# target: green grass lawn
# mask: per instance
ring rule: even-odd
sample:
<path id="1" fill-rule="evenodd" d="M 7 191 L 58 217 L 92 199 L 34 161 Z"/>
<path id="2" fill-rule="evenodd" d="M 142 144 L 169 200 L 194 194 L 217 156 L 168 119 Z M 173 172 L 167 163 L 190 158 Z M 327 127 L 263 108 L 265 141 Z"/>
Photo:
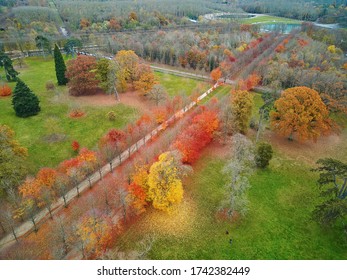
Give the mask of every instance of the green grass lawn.
<path id="1" fill-rule="evenodd" d="M 303 21 L 287 18 L 274 16 L 266 15 L 260 15 L 260 16 L 248 18 L 243 18 L 239 21 L 245 24 L 254 24 L 259 23 L 266 24 L 270 24 L 274 23 L 279 24 L 283 23 L 284 24 L 301 24 L 302 22 Z"/>
<path id="2" fill-rule="evenodd" d="M 316 175 L 309 172 L 309 167 L 297 162 L 287 159 L 282 155 L 276 153 L 269 169 L 257 171 L 251 178 L 251 188 L 248 193 L 250 202 L 248 215 L 239 221 L 231 223 L 218 218 L 216 214 L 221 202 L 225 198 L 224 186 L 226 182 L 222 171 L 225 161 L 207 156 L 199 160 L 199 166 L 189 182 L 185 187 L 185 197 L 193 200 L 196 207 L 190 213 L 190 227 L 180 235 L 171 235 L 159 230 L 153 232 L 149 223 L 147 228 L 140 227 L 136 224 L 132 225 L 120 239 L 117 245 L 120 250 L 134 250 L 135 244 L 145 236 L 149 234 L 155 235 L 156 240 L 147 257 L 153 259 L 347 259 L 347 249 L 345 237 L 336 229 L 326 231 L 310 220 L 310 214 L 315 204 L 318 200 L 315 183 Z M 232 245 L 228 244 L 230 238 L 234 239 Z M 175 219 L 169 216 L 168 219 Z"/>
<path id="3" fill-rule="evenodd" d="M 212 85 L 205 82 L 193 79 L 180 77 L 175 75 L 159 72 L 154 71 L 155 75 L 159 81 L 160 83 L 165 89 L 170 97 L 172 97 L 180 94 L 190 96 L 193 91 L 201 86 L 201 90 L 198 91 L 200 92 L 204 92 L 202 91 L 206 90 L 212 86 Z"/>
<path id="4" fill-rule="evenodd" d="M 94 148 L 98 142 L 99 138 L 111 128 L 121 128 L 138 117 L 140 113 L 134 108 L 121 104 L 106 106 L 92 106 L 82 105 L 68 98 L 67 87 L 57 87 L 56 92 L 51 92 L 46 90 L 45 85 L 47 81 L 51 81 L 56 82 L 54 66 L 54 62 L 52 58 L 44 59 L 40 57 L 25 58 L 25 67 L 16 69 L 20 72 L 19 76 L 40 99 L 41 112 L 36 116 L 25 118 L 20 118 L 16 117 L 11 104 L 11 97 L 6 97 L 0 98 L 0 123 L 10 126 L 16 132 L 16 138 L 21 145 L 28 148 L 29 154 L 27 162 L 30 173 L 34 174 L 40 168 L 45 166 L 50 167 L 54 167 L 62 161 L 73 156 L 74 156 L 70 143 L 74 140 L 78 140 L 82 147 Z M 209 89 L 210 85 L 201 81 L 155 72 L 159 81 L 165 88 L 170 96 L 181 94 L 190 95 L 201 84 L 201 90 Z M 49 132 L 49 119 L 54 119 L 60 134 L 66 135 L 64 139 L 58 142 L 48 142 L 45 138 Z M 77 105 L 87 114 L 83 118 L 73 119 L 68 116 L 70 109 Z M 109 121 L 106 115 L 111 110 L 115 112 L 117 117 L 115 121 Z M 11 88 L 15 88 L 15 83 L 10 83 Z"/>
<path id="5" fill-rule="evenodd" d="M 155 210 L 151 209 L 147 212 L 122 235 L 115 246 L 122 252 L 132 252 L 140 249 L 141 240 L 148 236 L 153 236 L 155 240 L 150 251 L 146 257 L 150 259 L 301 259 L 347 259 L 347 239 L 340 228 L 323 229 L 311 219 L 311 212 L 321 199 L 318 194 L 316 182 L 318 175 L 310 171 L 313 166 L 289 157 L 281 151 L 275 149 L 275 153 L 268 169 L 262 170 L 256 170 L 250 177 L 251 188 L 248 190 L 249 210 L 246 216 L 240 220 L 231 222 L 223 219 L 217 214 L 223 201 L 226 197 L 225 187 L 226 179 L 223 168 L 227 160 L 219 158 L 212 154 L 205 154 L 194 167 L 194 172 L 184 184 L 185 192 L 183 201 L 177 209 L 183 209 L 166 216 L 166 223 L 158 222 L 158 218 L 163 219 Z M 259 107 L 264 103 L 260 94 L 255 93 L 254 98 L 255 105 L 253 111 L 253 117 L 257 118 Z M 219 87 L 217 95 L 227 92 L 226 88 Z M 341 146 L 335 146 L 334 152 L 339 150 L 340 158 L 344 157 L 340 150 Z M 343 141 L 347 140 L 346 129 L 342 135 Z M 231 237 L 233 241 L 232 245 L 228 242 Z"/>
<path id="6" fill-rule="evenodd" d="M 27 66 L 22 69 L 17 69 L 20 73 L 20 77 L 33 91 L 40 99 L 41 112 L 35 116 L 27 118 L 20 118 L 16 117 L 11 104 L 11 97 L 0 98 L 0 123 L 10 126 L 16 132 L 16 138 L 22 146 L 27 147 L 29 152 L 28 161 L 29 172 L 34 173 L 41 167 L 45 166 L 54 167 L 60 162 L 74 155 L 70 143 L 74 140 L 80 141 L 81 146 L 92 148 L 95 146 L 99 138 L 112 127 L 120 128 L 124 127 L 127 123 L 137 118 L 138 113 L 134 108 L 119 104 L 112 106 L 100 107 L 80 106 L 86 114 L 83 118 L 73 119 L 67 116 L 72 105 L 67 97 L 65 102 L 64 97 L 68 94 L 65 86 L 58 88 L 59 96 L 54 98 L 54 92 L 48 92 L 45 88 L 45 83 L 49 80 L 56 82 L 54 63 L 52 59 L 45 60 L 41 58 L 30 58 L 26 59 Z M 63 141 L 52 143 L 47 142 L 44 138 L 47 134 L 47 119 L 52 118 L 58 121 L 57 126 L 61 134 L 66 135 Z M 115 112 L 117 117 L 115 121 L 109 121 L 105 115 L 111 110 Z M 53 101 L 59 98 L 59 102 Z M 10 85 L 14 87 L 14 82 Z"/>

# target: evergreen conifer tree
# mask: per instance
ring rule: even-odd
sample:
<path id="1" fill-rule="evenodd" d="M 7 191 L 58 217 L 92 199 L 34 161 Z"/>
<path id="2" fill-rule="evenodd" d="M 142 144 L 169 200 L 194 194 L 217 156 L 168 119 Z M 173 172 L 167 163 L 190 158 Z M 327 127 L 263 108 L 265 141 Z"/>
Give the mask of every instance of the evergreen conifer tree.
<path id="1" fill-rule="evenodd" d="M 17 116 L 19 117 L 23 117 L 23 118 L 35 115 L 41 110 L 39 104 L 39 100 L 38 98 L 30 89 L 24 82 L 19 79 L 18 80 L 12 96 L 12 104 Z"/>
<path id="2" fill-rule="evenodd" d="M 64 60 L 60 51 L 60 50 L 57 45 L 55 45 L 54 52 L 54 57 L 56 74 L 58 85 L 66 85 L 68 81 L 66 77 L 65 78 L 66 66 Z"/>
<path id="3" fill-rule="evenodd" d="M 17 79 L 17 75 L 20 74 L 13 68 L 12 61 L 4 52 L 0 50 L 0 67 L 4 67 L 6 77 L 7 81 L 14 81 Z"/>

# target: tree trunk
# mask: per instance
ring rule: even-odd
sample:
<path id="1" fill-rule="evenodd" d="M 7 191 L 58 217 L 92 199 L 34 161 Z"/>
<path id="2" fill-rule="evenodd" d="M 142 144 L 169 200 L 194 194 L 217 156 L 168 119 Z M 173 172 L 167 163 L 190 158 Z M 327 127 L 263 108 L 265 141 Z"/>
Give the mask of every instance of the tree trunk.
<path id="1" fill-rule="evenodd" d="M 88 176 L 89 187 L 91 190 L 92 187 L 91 180 L 90 176 Z"/>
<path id="2" fill-rule="evenodd" d="M 38 229 L 36 224 L 34 216 L 31 216 L 31 220 L 34 226 L 34 230 L 36 234 L 38 230 Z"/>
<path id="3" fill-rule="evenodd" d="M 0 226 L 3 232 L 6 233 L 5 227 L 4 226 L 2 222 L 0 220 Z"/>
<path id="4" fill-rule="evenodd" d="M 15 232 L 15 230 L 13 226 L 11 226 L 12 233 L 16 241 L 17 242 L 18 242 L 18 238 Z"/>
<path id="5" fill-rule="evenodd" d="M 66 196 L 65 195 L 61 196 L 63 197 L 64 205 L 65 208 L 67 208 Z"/>
<path id="6" fill-rule="evenodd" d="M 52 211 L 51 206 L 52 205 L 49 205 L 48 207 L 47 205 L 48 212 L 49 210 L 50 218 L 53 219 Z"/>

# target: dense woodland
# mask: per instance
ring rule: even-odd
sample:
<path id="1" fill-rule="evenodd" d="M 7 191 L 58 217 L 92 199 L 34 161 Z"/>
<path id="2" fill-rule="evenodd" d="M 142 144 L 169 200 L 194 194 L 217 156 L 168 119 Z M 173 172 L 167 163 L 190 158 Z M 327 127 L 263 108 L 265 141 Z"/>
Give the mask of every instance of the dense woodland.
<path id="1" fill-rule="evenodd" d="M 29 0 L 25 1 L 0 1 L 1 19 L 6 24 L 1 33 L 0 66 L 0 259 L 315 259 L 346 259 L 347 245 L 347 134 L 347 70 L 345 29 L 326 30 L 307 22 L 288 33 L 262 32 L 258 24 L 219 20 L 204 23 L 203 15 L 220 11 L 265 13 L 303 20 L 339 23 L 346 13 L 346 1 L 295 1 L 289 4 L 284 1 L 198 1 L 176 1 L 174 6 L 167 0 L 135 1 L 64 1 Z M 61 28 L 65 28 L 69 34 L 62 34 Z"/>

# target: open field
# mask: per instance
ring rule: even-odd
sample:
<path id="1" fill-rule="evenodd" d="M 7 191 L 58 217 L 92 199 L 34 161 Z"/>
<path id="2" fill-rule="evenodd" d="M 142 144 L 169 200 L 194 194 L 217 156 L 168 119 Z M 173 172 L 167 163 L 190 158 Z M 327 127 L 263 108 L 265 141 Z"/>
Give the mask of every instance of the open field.
<path id="1" fill-rule="evenodd" d="M 266 24 L 301 24 L 302 22 L 303 21 L 287 18 L 274 16 L 266 15 L 259 15 L 259 16 L 248 18 L 239 19 L 241 20 L 239 21 L 245 24 L 255 24 L 259 23 Z"/>
<path id="2" fill-rule="evenodd" d="M 205 82 L 200 81 L 195 79 L 185 78 L 169 74 L 160 72 L 155 72 L 155 76 L 156 76 L 160 83 L 165 89 L 170 97 L 180 94 L 188 96 L 200 85 L 201 85 L 201 91 L 198 92 L 201 93 L 211 87 L 211 85 Z"/>
<path id="3" fill-rule="evenodd" d="M 318 175 L 310 171 L 314 166 L 315 161 L 319 158 L 331 156 L 341 160 L 347 157 L 347 131 L 343 130 L 340 135 L 334 135 L 322 139 L 316 143 L 301 144 L 277 137 L 271 132 L 267 131 L 264 137 L 273 144 L 275 153 L 269 167 L 264 170 L 256 170 L 250 177 L 251 187 L 248 192 L 249 210 L 245 218 L 231 222 L 224 219 L 218 213 L 222 202 L 225 198 L 226 175 L 222 172 L 227 159 L 228 147 L 215 144 L 205 150 L 204 154 L 194 166 L 194 173 L 184 183 L 185 192 L 183 201 L 171 215 L 169 219 L 164 215 L 152 209 L 148 211 L 122 235 L 113 249 L 127 253 L 138 250 L 139 241 L 150 237 L 155 240 L 146 258 L 155 259 L 347 259 L 346 237 L 342 234 L 340 228 L 324 229 L 311 220 L 311 212 L 321 199 L 318 194 L 316 182 Z M 256 105 L 253 111 L 253 116 L 257 115 L 258 108 L 263 104 L 259 94 L 254 94 L 254 100 Z M 228 242 L 233 239 L 232 245 Z"/>
<path id="4" fill-rule="evenodd" d="M 17 69 L 20 73 L 20 77 L 32 90 L 40 99 L 41 112 L 37 115 L 26 119 L 16 117 L 11 104 L 11 97 L 6 97 L 0 98 L 0 123 L 8 125 L 16 132 L 16 138 L 22 146 L 27 147 L 29 154 L 27 163 L 30 173 L 36 173 L 40 167 L 46 166 L 49 167 L 54 167 L 63 160 L 72 157 L 74 153 L 71 147 L 71 142 L 77 140 L 82 147 L 94 148 L 97 143 L 98 139 L 107 131 L 111 128 L 122 128 L 128 123 L 135 120 L 140 114 L 138 108 L 133 107 L 115 102 L 101 106 L 93 105 L 85 101 L 88 97 L 79 98 L 69 96 L 66 87 L 57 87 L 55 91 L 47 91 L 45 85 L 47 81 L 56 81 L 53 59 L 45 60 L 42 58 L 29 58 L 25 60 L 26 65 L 21 69 Z M 179 93 L 183 93 L 188 95 L 202 82 L 192 79 L 179 77 L 168 74 L 156 73 L 159 81 L 165 88 L 171 97 Z M 78 118 L 69 118 L 69 112 L 74 108 L 80 108 L 85 112 L 85 116 Z M 115 121 L 109 121 L 106 114 L 110 111 L 114 111 L 117 117 Z M 51 140 L 49 136 L 52 132 L 60 135 L 58 140 Z M 210 87 L 207 83 L 204 83 L 203 89 Z M 15 82 L 9 85 L 14 88 Z"/>

